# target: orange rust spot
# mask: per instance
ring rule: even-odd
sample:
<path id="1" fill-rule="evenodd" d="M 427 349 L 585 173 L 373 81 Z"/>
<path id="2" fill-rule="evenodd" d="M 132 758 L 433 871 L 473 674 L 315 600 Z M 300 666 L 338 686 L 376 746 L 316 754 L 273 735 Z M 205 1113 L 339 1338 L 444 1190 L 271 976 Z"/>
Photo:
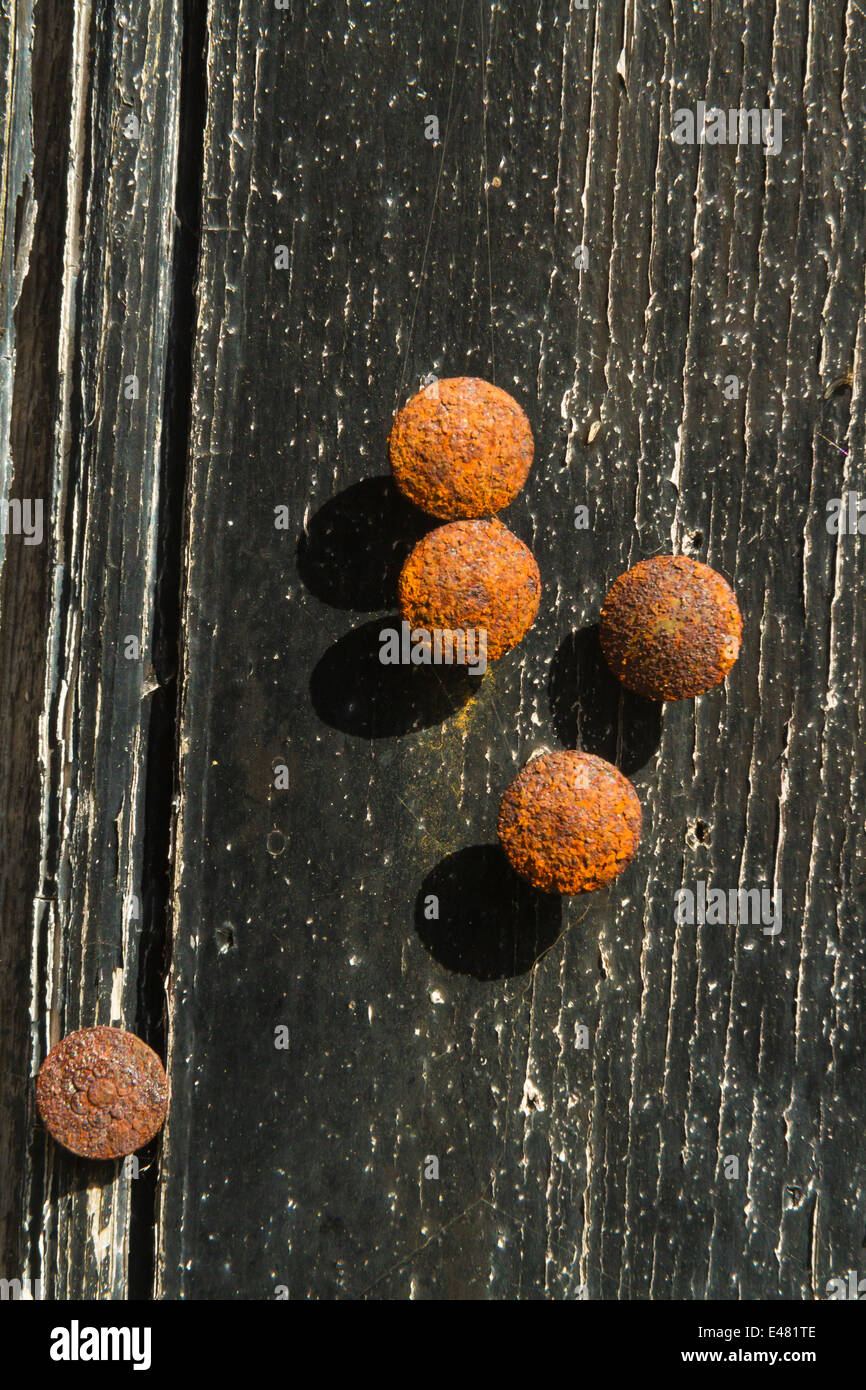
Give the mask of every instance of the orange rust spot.
<path id="1" fill-rule="evenodd" d="M 635 788 L 616 768 L 597 756 L 574 751 L 545 754 L 533 759 L 517 776 L 503 795 L 497 826 L 501 845 L 515 870 L 542 892 L 568 894 L 591 891 L 611 883 L 631 861 L 640 841 L 641 807 Z"/>
<path id="2" fill-rule="evenodd" d="M 449 630 L 484 629 L 487 635 L 486 656 L 493 661 L 516 645 L 533 623 L 540 602 L 541 585 L 538 567 L 531 551 L 498 520 L 457 521 L 433 530 L 415 546 L 404 565 L 399 582 L 399 600 L 402 617 L 414 628 Z"/>
<path id="3" fill-rule="evenodd" d="M 734 594 L 724 578 L 705 564 L 683 556 L 661 556 L 639 562 L 615 581 L 607 595 L 601 613 L 599 634 L 601 646 L 610 668 L 626 687 L 645 698 L 659 701 L 690 698 L 714 687 L 724 679 L 738 657 L 742 633 L 742 617 Z"/>
<path id="4" fill-rule="evenodd" d="M 525 413 L 510 395 L 488 382 L 470 376 L 438 380 L 414 395 L 395 417 L 389 440 L 390 463 L 396 485 L 407 498 L 430 514 L 443 519 L 488 517 L 501 510 L 517 495 L 528 477 L 534 454 L 533 436 Z"/>

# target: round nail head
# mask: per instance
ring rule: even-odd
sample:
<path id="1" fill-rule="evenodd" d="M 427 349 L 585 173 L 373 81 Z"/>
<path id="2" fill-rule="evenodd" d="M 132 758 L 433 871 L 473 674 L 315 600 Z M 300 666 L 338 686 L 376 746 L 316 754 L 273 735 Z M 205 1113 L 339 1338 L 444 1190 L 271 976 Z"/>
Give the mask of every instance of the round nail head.
<path id="1" fill-rule="evenodd" d="M 36 1082 L 37 1105 L 44 1124 L 56 1142 L 77 1155 L 97 1159 L 113 1159 L 133 1153 L 149 1142 L 164 1124 L 167 1102 L 167 1080 L 159 1056 L 139 1038 L 119 1028 L 99 1026 L 76 1031 L 61 1039 L 49 1053 L 41 1067 Z"/>
<path id="2" fill-rule="evenodd" d="M 538 565 L 529 548 L 497 520 L 458 521 L 435 529 L 417 543 L 404 564 L 399 581 L 399 601 L 402 618 L 415 630 L 437 631 L 441 634 L 484 630 L 487 658 L 494 661 L 519 643 L 535 619 L 542 591 Z"/>
<path id="3" fill-rule="evenodd" d="M 642 697 L 656 701 L 688 699 L 720 684 L 737 660 L 742 636 L 742 618 L 734 593 L 724 578 L 705 564 L 684 556 L 660 556 L 639 562 L 615 581 L 608 593 L 601 611 L 599 633 L 600 645 L 611 670 L 626 687 Z"/>
<path id="4" fill-rule="evenodd" d="M 540 755 L 530 761 L 507 788 L 501 803 L 497 829 L 502 848 L 516 872 L 542 892 L 565 894 L 593 891 L 611 883 L 632 861 L 640 839 L 641 807 L 635 788 L 615 767 L 595 755 L 568 750 Z"/>
<path id="5" fill-rule="evenodd" d="M 389 439 L 390 464 L 397 488 L 410 500 L 426 512 L 441 519 L 470 519 L 494 515 L 511 502 L 526 482 L 533 461 L 534 443 L 527 415 L 509 394 L 490 383 L 472 376 L 435 380 L 412 397 L 395 416 Z"/>

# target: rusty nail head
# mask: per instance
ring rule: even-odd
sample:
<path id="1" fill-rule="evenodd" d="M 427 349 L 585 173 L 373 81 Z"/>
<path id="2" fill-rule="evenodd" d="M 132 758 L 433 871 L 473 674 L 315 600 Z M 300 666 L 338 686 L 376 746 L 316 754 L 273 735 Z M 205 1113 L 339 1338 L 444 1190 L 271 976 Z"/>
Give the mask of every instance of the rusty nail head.
<path id="1" fill-rule="evenodd" d="M 439 629 L 451 632 L 479 628 L 486 633 L 486 656 L 493 661 L 518 644 L 534 622 L 541 596 L 541 582 L 537 564 L 529 548 L 496 519 L 453 522 L 433 530 L 418 542 L 405 562 L 399 581 L 399 599 L 402 617 L 415 629 Z"/>
<path id="2" fill-rule="evenodd" d="M 509 394 L 487 381 L 471 377 L 445 378 L 416 393 L 396 415 L 389 437 L 390 463 L 397 488 L 411 501 L 430 514 L 445 520 L 477 518 L 494 515 L 512 501 L 525 483 L 533 461 L 534 445 L 531 429 L 524 411 Z"/>
<path id="3" fill-rule="evenodd" d="M 164 1123 L 167 1103 L 167 1081 L 159 1056 L 139 1038 L 119 1028 L 99 1026 L 75 1031 L 59 1041 L 44 1060 L 36 1081 L 37 1105 L 44 1124 L 56 1142 L 79 1156 L 98 1159 L 113 1159 L 133 1153 L 151 1140 Z"/>
<path id="4" fill-rule="evenodd" d="M 602 650 L 611 670 L 625 686 L 644 698 L 657 701 L 691 698 L 718 685 L 732 668 L 739 653 L 743 621 L 734 593 L 723 577 L 708 566 L 689 557 L 667 555 L 641 561 L 616 579 L 605 599 L 600 618 L 599 637 Z"/>
<path id="5" fill-rule="evenodd" d="M 631 862 L 640 840 L 641 806 L 633 785 L 617 768 L 594 755 L 568 750 L 533 757 L 510 784 L 502 799 L 497 826 L 500 842 L 515 871 L 542 892 L 568 894 L 597 890 L 613 881 Z"/>

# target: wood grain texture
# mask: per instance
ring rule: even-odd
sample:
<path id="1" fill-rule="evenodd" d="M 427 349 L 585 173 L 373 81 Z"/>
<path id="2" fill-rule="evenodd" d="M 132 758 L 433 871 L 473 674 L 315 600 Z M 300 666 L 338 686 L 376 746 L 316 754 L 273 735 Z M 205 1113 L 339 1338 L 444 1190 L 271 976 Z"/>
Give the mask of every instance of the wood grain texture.
<path id="1" fill-rule="evenodd" d="M 22 676 L 28 665 L 38 669 L 39 635 L 28 633 L 28 613 L 9 612 L 21 585 L 27 598 L 27 570 L 33 571 L 32 553 L 16 554 L 22 540 L 13 537 L 9 557 L 5 527 L 0 529 L 0 660 L 9 685 L 22 699 L 4 702 L 0 718 L 5 755 L 0 766 L 0 805 L 4 828 L 0 841 L 0 1073 L 7 1081 L 0 1091 L 0 1171 L 7 1176 L 0 1190 L 0 1277 L 15 1277 L 19 1269 L 22 1159 L 26 1138 L 28 1091 L 28 1019 L 18 1005 L 26 993 L 30 933 L 29 908 L 36 882 L 32 850 L 28 857 L 28 799 L 38 790 L 32 732 L 26 728 L 30 690 Z M 0 7 L 0 223 L 0 498 L 4 504 L 14 496 L 33 496 L 28 487 L 16 487 L 13 429 L 13 389 L 18 348 L 16 316 L 33 233 L 32 179 L 34 155 L 30 121 L 33 25 L 29 5 Z M 23 773 L 29 759 L 30 774 Z"/>
<path id="2" fill-rule="evenodd" d="M 68 189 L 66 220 L 54 272 L 63 293 L 55 351 L 58 377 L 50 518 L 52 578 L 44 709 L 39 730 L 42 778 L 39 903 L 32 957 L 32 1057 L 35 1070 L 50 1045 L 72 1029 L 97 1023 L 125 1025 L 146 1036 L 155 1025 L 142 1006 L 142 976 L 150 906 L 144 868 L 146 755 L 151 698 L 156 687 L 152 663 L 161 454 L 170 308 L 181 35 L 179 0 L 117 6 L 99 0 L 68 12 L 67 157 L 56 141 L 54 177 Z M 79 1162 L 51 1145 L 36 1121 L 27 1171 L 27 1234 L 30 1274 L 41 1279 L 44 1298 L 119 1297 L 128 1292 L 130 1229 L 135 1183 L 120 1165 Z M 139 138 L 128 138 L 130 114 L 140 122 Z"/>
<path id="3" fill-rule="evenodd" d="M 821 1298 L 829 1277 L 861 1265 L 866 1209 L 863 1109 L 863 542 L 826 532 L 826 500 L 861 484 L 864 417 L 861 378 L 824 401 L 824 387 L 863 359 L 864 15 L 849 5 L 572 4 L 290 5 L 215 2 L 209 7 L 208 102 L 188 515 L 184 674 L 171 1018 L 172 1107 L 163 1156 L 160 1297 L 354 1298 Z M 398 503 L 384 478 L 391 412 L 427 375 L 479 374 L 510 390 L 530 414 L 538 450 L 531 482 L 503 518 L 535 550 L 545 587 L 533 632 L 472 691 L 386 675 L 375 658 L 402 556 L 426 523 Z M 722 691 L 659 711 L 619 696 L 600 664 L 593 629 L 608 583 L 636 558 L 674 549 L 703 558 L 733 581 L 745 616 L 744 653 Z M 646 824 L 639 858 L 610 891 L 559 905 L 512 881 L 494 845 L 497 801 L 514 772 L 535 749 L 566 744 L 616 759 L 638 786 Z M 670 138 L 674 110 L 700 102 L 783 111 L 783 148 L 679 146 Z M 676 889 L 696 885 L 782 888 L 783 930 L 674 923 Z M 440 896 L 438 925 L 418 910 L 428 892 Z M 578 503 L 590 507 L 591 530 L 574 529 Z M 274 529 L 276 506 L 289 507 L 291 530 Z M 424 1179 L 425 1156 L 439 1157 L 439 1180 Z M 429 114 L 439 117 L 440 142 L 424 139 Z M 288 1052 L 273 1046 L 279 1024 L 291 1031 Z M 279 763 L 289 767 L 289 791 L 274 788 Z"/>

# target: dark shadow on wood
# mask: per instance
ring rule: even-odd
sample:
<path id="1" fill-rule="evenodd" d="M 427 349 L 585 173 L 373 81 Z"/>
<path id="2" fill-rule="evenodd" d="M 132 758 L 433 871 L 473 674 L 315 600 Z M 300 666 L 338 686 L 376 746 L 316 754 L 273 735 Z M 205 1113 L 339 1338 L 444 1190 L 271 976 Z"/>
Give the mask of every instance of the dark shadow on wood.
<path id="1" fill-rule="evenodd" d="M 360 481 L 327 502 L 299 534 L 297 549 L 298 572 L 304 584 L 315 596 L 338 608 L 366 611 L 392 606 L 396 601 L 398 576 L 413 545 L 438 524 L 402 497 L 389 476 L 381 476 Z"/>
<path id="2" fill-rule="evenodd" d="M 558 938 L 562 928 L 562 909 L 560 896 L 541 894 L 514 872 L 499 845 L 489 844 L 465 848 L 443 859 L 425 879 L 415 904 L 414 923 L 423 945 L 448 971 L 469 975 L 481 981 L 524 975 Z M 431 898 L 437 899 L 438 919 L 428 920 Z"/>
<path id="3" fill-rule="evenodd" d="M 470 675 L 465 669 L 447 666 L 384 665 L 379 661 L 384 629 L 400 629 L 401 617 L 392 614 L 369 622 L 343 636 L 325 653 L 314 669 L 310 683 L 311 702 L 319 717 L 333 728 L 364 738 L 394 737 L 443 723 L 477 693 L 482 677 Z"/>
<path id="4" fill-rule="evenodd" d="M 661 735 L 661 704 L 645 700 L 629 691 L 618 682 L 605 661 L 599 642 L 599 627 L 595 624 L 569 634 L 558 647 L 551 664 L 548 691 L 551 712 L 557 735 L 564 745 L 604 758 L 627 775 L 639 770 L 650 760 L 658 747 Z"/>

